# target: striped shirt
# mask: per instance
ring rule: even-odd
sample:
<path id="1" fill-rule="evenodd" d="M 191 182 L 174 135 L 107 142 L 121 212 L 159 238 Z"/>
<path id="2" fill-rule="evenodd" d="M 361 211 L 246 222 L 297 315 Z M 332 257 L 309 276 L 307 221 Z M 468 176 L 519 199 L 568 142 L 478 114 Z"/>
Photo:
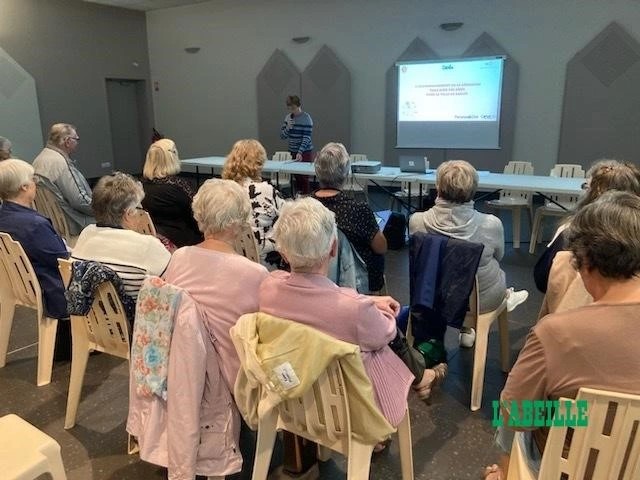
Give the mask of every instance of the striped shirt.
<path id="1" fill-rule="evenodd" d="M 289 152 L 293 154 L 308 152 L 313 150 L 313 146 L 311 137 L 313 129 L 313 120 L 307 112 L 302 112 L 298 115 L 293 117 L 293 123 L 290 129 L 291 114 L 287 114 L 282 125 L 280 135 L 282 139 L 288 139 L 288 146 Z"/>
<path id="2" fill-rule="evenodd" d="M 115 271 L 122 280 L 126 293 L 135 299 L 146 275 L 162 275 L 170 259 L 171 255 L 159 240 L 153 236 L 140 234 L 134 231 L 118 228 L 89 225 L 81 233 L 73 250 L 71 259 L 76 260 L 90 260 L 99 262 Z"/>

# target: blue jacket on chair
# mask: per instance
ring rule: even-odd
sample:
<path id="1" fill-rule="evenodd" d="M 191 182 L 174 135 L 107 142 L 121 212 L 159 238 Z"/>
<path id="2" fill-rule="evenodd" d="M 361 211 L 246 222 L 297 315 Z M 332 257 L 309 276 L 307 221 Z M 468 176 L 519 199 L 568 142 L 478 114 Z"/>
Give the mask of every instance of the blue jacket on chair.
<path id="1" fill-rule="evenodd" d="M 410 297 L 412 329 L 416 344 L 431 339 L 443 341 L 447 325 L 458 328 L 462 326 L 468 307 L 469 296 L 473 287 L 478 266 L 484 245 L 429 233 L 418 232 L 410 238 Z"/>

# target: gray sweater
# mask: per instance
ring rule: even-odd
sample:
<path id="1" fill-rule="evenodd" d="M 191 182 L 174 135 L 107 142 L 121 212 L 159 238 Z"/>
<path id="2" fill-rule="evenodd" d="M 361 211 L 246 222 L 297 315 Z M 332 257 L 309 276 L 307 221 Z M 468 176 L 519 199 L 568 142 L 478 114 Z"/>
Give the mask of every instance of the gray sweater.
<path id="1" fill-rule="evenodd" d="M 496 216 L 479 212 L 474 209 L 473 201 L 462 204 L 451 203 L 438 198 L 434 207 L 427 211 L 416 213 L 409 218 L 409 234 L 417 232 L 438 233 L 455 238 L 483 244 L 484 248 L 477 271 L 480 294 L 480 312 L 484 313 L 493 310 L 498 307 L 505 297 L 506 283 L 504 271 L 500 267 L 499 262 L 504 254 L 504 234 L 502 222 Z"/>

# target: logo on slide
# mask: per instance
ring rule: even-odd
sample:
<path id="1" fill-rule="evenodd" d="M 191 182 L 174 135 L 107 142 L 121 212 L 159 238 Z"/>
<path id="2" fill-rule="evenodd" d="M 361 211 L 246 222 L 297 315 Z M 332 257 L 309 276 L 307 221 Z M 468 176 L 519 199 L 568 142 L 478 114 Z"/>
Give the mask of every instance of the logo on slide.
<path id="1" fill-rule="evenodd" d="M 452 64 L 447 64 L 449 65 L 442 65 L 442 70 L 453 70 L 454 68 Z"/>

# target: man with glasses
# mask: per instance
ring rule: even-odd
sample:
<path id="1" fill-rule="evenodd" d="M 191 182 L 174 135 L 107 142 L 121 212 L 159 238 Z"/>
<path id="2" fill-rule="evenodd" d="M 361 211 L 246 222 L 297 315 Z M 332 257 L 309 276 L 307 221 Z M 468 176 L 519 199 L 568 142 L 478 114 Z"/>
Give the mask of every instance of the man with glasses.
<path id="1" fill-rule="evenodd" d="M 95 223 L 91 207 L 92 194 L 88 182 L 79 170 L 75 166 L 75 162 L 69 157 L 76 149 L 80 139 L 74 126 L 69 124 L 57 123 L 51 127 L 46 146 L 33 162 L 34 169 L 39 178 L 39 185 L 49 189 L 53 192 L 66 216 L 71 235 L 77 235 L 85 226 Z"/>

